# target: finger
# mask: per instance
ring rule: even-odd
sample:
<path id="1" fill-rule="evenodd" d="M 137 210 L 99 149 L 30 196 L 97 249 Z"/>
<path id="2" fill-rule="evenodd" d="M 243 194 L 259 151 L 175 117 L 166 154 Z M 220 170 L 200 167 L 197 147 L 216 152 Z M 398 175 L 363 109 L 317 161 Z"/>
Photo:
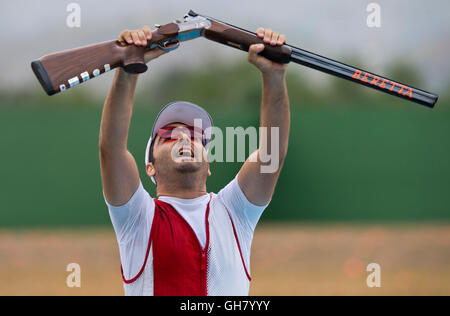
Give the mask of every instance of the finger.
<path id="1" fill-rule="evenodd" d="M 142 29 L 145 35 L 147 40 L 150 40 L 152 38 L 152 34 L 151 30 L 149 26 L 144 26 Z"/>
<path id="2" fill-rule="evenodd" d="M 264 36 L 264 29 L 265 28 L 261 27 L 257 29 L 256 33 L 258 37 L 263 38 Z"/>
<path id="3" fill-rule="evenodd" d="M 253 56 L 258 54 L 259 53 L 264 50 L 265 47 L 264 44 L 254 44 L 249 47 L 249 54 Z"/>
<path id="4" fill-rule="evenodd" d="M 273 32 L 271 38 L 271 45 L 276 45 L 277 43 L 278 38 L 279 34 L 278 32 Z"/>
<path id="5" fill-rule="evenodd" d="M 131 37 L 130 32 L 129 30 L 124 30 L 119 36 L 119 41 L 124 42 L 124 41 L 128 43 L 128 44 L 132 44 L 133 42 Z"/>
<path id="6" fill-rule="evenodd" d="M 145 35 L 143 31 L 141 30 L 140 30 L 136 33 L 138 33 L 138 35 L 141 45 L 145 46 L 147 44 L 147 40 Z"/>
<path id="7" fill-rule="evenodd" d="M 123 45 L 126 45 L 127 43 L 122 33 L 121 33 L 118 38 L 119 43 Z"/>
<path id="8" fill-rule="evenodd" d="M 286 36 L 283 34 L 281 34 L 278 39 L 278 43 L 276 44 L 280 45 L 283 45 L 286 41 Z"/>
<path id="9" fill-rule="evenodd" d="M 136 31 L 132 31 L 131 34 L 132 39 L 134 44 L 136 45 L 140 45 L 139 37 L 137 32 Z"/>
<path id="10" fill-rule="evenodd" d="M 254 44 L 249 47 L 248 57 L 248 61 L 252 63 L 257 63 L 258 59 L 259 59 L 262 57 L 257 54 L 264 50 L 264 44 Z"/>
<path id="11" fill-rule="evenodd" d="M 131 32 L 129 31 L 125 34 L 125 38 L 128 44 L 133 44 L 133 40 L 131 34 Z"/>
<path id="12" fill-rule="evenodd" d="M 270 43 L 271 39 L 272 31 L 271 29 L 266 29 L 264 33 L 264 39 L 263 39 L 265 43 Z"/>
<path id="13" fill-rule="evenodd" d="M 123 31 L 119 34 L 118 38 L 119 42 L 121 40 L 123 40 L 124 36 L 124 34 L 129 30 L 125 30 Z"/>
<path id="14" fill-rule="evenodd" d="M 118 41 L 123 42 L 124 40 L 124 36 L 123 38 L 124 32 L 124 31 L 120 33 L 118 37 Z"/>

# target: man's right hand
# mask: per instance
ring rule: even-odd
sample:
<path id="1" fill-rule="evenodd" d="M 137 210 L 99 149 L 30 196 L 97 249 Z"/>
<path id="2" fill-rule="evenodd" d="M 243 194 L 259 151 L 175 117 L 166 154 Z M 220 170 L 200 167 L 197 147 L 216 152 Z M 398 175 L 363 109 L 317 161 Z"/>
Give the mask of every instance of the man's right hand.
<path id="1" fill-rule="evenodd" d="M 128 45 L 145 46 L 147 45 L 147 41 L 152 38 L 152 34 L 151 30 L 149 26 L 145 26 L 141 29 L 133 30 L 125 30 L 120 33 L 118 40 L 121 43 L 125 45 L 128 44 Z M 144 57 L 145 63 L 147 63 L 151 60 L 156 58 L 168 52 L 157 47 L 149 51 L 145 52 Z"/>

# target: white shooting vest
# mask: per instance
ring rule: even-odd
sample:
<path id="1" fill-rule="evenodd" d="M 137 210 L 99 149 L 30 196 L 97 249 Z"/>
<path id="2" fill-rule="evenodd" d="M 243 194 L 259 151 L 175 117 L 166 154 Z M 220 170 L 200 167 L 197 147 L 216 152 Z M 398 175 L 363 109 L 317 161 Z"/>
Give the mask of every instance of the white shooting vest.
<path id="1" fill-rule="evenodd" d="M 242 245 L 239 244 L 239 240 L 245 240 L 239 237 L 240 233 L 239 227 L 235 223 L 220 197 L 212 192 L 208 215 L 209 223 L 209 243 L 207 253 L 207 269 L 206 283 L 208 296 L 247 296 L 249 292 L 250 280 L 251 280 L 249 266 L 250 258 L 250 251 L 245 259 L 242 254 Z M 153 249 L 151 243 L 147 248 L 148 253 L 147 260 L 143 264 L 143 270 L 131 280 L 124 280 L 124 285 L 125 295 L 130 296 L 149 296 L 154 295 L 154 288 Z M 174 258 L 179 264 L 183 264 L 182 258 Z M 250 245 L 245 245 L 246 249 L 250 249 Z M 155 202 L 155 208 L 159 207 Z"/>

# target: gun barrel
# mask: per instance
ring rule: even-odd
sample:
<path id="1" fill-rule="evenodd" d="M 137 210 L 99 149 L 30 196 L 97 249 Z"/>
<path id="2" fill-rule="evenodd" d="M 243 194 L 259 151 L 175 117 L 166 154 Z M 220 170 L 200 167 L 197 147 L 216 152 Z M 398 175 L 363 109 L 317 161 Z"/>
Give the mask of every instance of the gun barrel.
<path id="1" fill-rule="evenodd" d="M 437 95 L 407 85 L 364 70 L 359 69 L 337 61 L 315 54 L 293 46 L 287 45 L 292 51 L 290 59 L 292 62 L 306 66 L 338 77 L 343 78 L 362 85 L 414 102 L 433 108 L 438 99 Z"/>
<path id="2" fill-rule="evenodd" d="M 383 76 L 377 75 L 313 53 L 307 51 L 287 44 L 281 46 L 275 47 L 265 44 L 266 48 L 259 54 L 276 62 L 287 63 L 292 62 L 306 66 L 368 87 L 432 108 L 438 100 L 438 96 L 433 94 L 387 78 Z M 188 15 L 193 17 L 200 16 L 209 19 L 212 23 L 212 27 L 204 31 L 203 36 L 209 39 L 236 48 L 247 51 L 250 45 L 256 43 L 262 43 L 255 33 L 216 19 L 196 13 L 191 10 Z"/>

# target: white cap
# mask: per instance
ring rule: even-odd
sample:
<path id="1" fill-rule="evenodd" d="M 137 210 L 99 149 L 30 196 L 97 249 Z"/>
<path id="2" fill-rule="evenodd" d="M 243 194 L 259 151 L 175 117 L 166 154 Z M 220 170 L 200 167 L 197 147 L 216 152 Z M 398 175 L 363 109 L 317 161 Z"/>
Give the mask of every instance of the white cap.
<path id="1" fill-rule="evenodd" d="M 213 125 L 212 119 L 208 112 L 198 105 L 184 101 L 177 101 L 168 104 L 161 110 L 155 120 L 150 137 L 147 144 L 145 152 L 145 164 L 147 165 L 150 159 L 149 154 L 150 147 L 160 128 L 172 123 L 182 123 L 191 126 L 195 126 L 195 120 L 201 120 L 201 127 L 204 132 L 204 140 L 206 145 L 211 141 L 211 128 Z M 153 177 L 151 177 L 152 181 L 156 183 Z"/>

